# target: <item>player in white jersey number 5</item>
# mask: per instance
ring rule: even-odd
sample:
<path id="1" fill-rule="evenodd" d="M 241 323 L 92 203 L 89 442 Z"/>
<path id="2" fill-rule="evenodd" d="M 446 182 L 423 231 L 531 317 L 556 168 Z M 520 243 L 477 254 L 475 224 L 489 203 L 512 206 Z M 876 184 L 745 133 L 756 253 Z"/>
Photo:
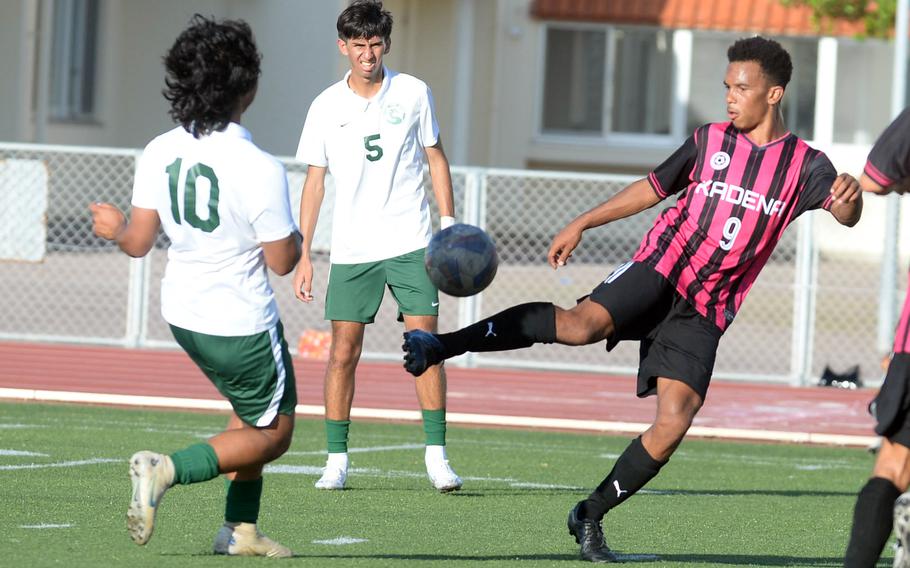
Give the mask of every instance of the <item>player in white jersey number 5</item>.
<path id="1" fill-rule="evenodd" d="M 196 15 L 165 56 L 167 97 L 171 104 L 171 116 L 180 125 L 150 141 L 139 160 L 135 178 L 130 223 L 115 206 L 100 202 L 91 205 L 95 234 L 116 243 L 128 256 L 143 257 L 154 247 L 161 226 L 171 241 L 161 293 L 162 316 L 170 325 L 175 339 L 232 405 L 233 411 L 225 431 L 207 440 L 168 455 L 143 451 L 129 459 L 133 491 L 127 515 L 129 535 L 138 544 L 145 545 L 153 534 L 156 510 L 166 490 L 177 484 L 185 485 L 210 480 L 224 472 L 228 480 L 224 523 L 214 539 L 215 554 L 279 557 L 291 556 L 291 551 L 261 534 L 257 528 L 264 465 L 282 455 L 291 443 L 297 394 L 294 374 L 266 267 L 281 275 L 291 272 L 300 256 L 299 237 L 291 217 L 285 170 L 277 160 L 254 145 L 249 132 L 240 125 L 241 116 L 254 99 L 260 72 L 260 57 L 249 26 L 241 21 L 215 21 Z"/>
<path id="2" fill-rule="evenodd" d="M 300 209 L 300 225 L 305 247 L 292 284 L 298 300 L 312 302 L 314 272 L 310 254 L 312 239 L 324 194 L 327 171 L 334 177 L 335 198 L 331 246 L 331 266 L 325 301 L 325 318 L 331 321 L 332 335 L 330 358 L 325 378 L 325 421 L 328 457 L 324 474 L 315 486 L 322 489 L 344 489 L 348 467 L 348 433 L 355 386 L 355 372 L 361 353 L 366 324 L 373 322 L 387 286 L 393 294 L 406 329 L 436 330 L 438 310 L 438 293 L 429 280 L 422 262 L 431 234 L 430 214 L 422 174 L 427 164 L 443 228 L 455 222 L 450 168 L 441 143 L 429 87 L 417 78 L 390 70 L 381 63 L 391 44 L 392 16 L 378 1 L 356 0 L 337 19 L 338 49 L 349 60 L 350 70 L 343 79 L 327 88 L 313 101 L 307 115 L 295 157 L 308 165 Z M 442 492 L 460 489 L 462 482 L 448 464 L 445 446 L 446 380 L 441 364 L 427 369 L 415 382 L 422 413 L 426 441 L 425 462 L 431 483 Z"/>

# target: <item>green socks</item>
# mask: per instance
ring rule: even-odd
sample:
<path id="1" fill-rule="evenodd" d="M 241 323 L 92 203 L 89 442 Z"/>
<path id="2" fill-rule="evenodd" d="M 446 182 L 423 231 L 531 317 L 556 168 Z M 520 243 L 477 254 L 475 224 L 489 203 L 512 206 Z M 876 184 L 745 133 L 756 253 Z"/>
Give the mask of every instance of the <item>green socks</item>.
<path id="1" fill-rule="evenodd" d="M 445 446 L 446 424 L 446 411 L 445 408 L 437 410 L 422 410 L 423 422 L 423 426 L 426 438 L 425 444 L 428 446 Z"/>
<path id="2" fill-rule="evenodd" d="M 348 434 L 351 422 L 350 420 L 337 420 L 325 419 L 325 425 L 327 440 L 327 449 L 328 453 L 347 453 L 348 449 Z"/>
<path id="3" fill-rule="evenodd" d="M 252 480 L 230 480 L 225 478 L 227 493 L 225 509 L 225 521 L 230 523 L 235 522 L 256 523 L 258 518 L 263 484 L 263 478 Z"/>
<path id="4" fill-rule="evenodd" d="M 199 443 L 173 453 L 170 457 L 174 465 L 175 477 L 174 483 L 184 485 L 207 481 L 218 477 L 219 473 L 217 456 L 212 446 L 206 443 Z"/>
<path id="5" fill-rule="evenodd" d="M 446 431 L 446 409 L 422 410 L 423 426 L 426 438 L 426 445 L 433 445 L 444 446 Z M 327 441 L 327 453 L 348 453 L 348 437 L 351 420 L 337 420 L 325 419 L 325 426 Z"/>

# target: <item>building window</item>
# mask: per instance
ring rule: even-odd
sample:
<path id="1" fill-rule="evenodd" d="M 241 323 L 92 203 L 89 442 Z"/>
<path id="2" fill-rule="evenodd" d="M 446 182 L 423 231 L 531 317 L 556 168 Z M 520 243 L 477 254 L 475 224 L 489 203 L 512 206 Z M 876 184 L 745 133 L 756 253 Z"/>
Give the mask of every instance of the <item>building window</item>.
<path id="1" fill-rule="evenodd" d="M 671 34 L 666 30 L 614 29 L 613 42 L 615 50 L 615 60 L 612 84 L 612 131 L 630 133 L 669 134 L 673 86 Z"/>
<path id="2" fill-rule="evenodd" d="M 53 7 L 53 22 L 50 107 L 50 115 L 52 119 L 81 121 L 94 119 L 96 96 L 96 68 L 99 4 L 98 0 L 55 0 Z"/>
<path id="3" fill-rule="evenodd" d="M 783 38 L 780 43 L 790 53 L 793 66 L 793 72 L 781 108 L 786 125 L 791 132 L 806 140 L 812 140 L 814 136 L 815 108 L 818 54 L 818 40 L 814 38 Z"/>
<path id="4" fill-rule="evenodd" d="M 574 30 L 552 28 L 547 31 L 547 43 L 542 124 L 545 131 L 556 131 L 601 134 L 603 127 L 603 108 L 606 35 L 604 31 Z"/>
<path id="5" fill-rule="evenodd" d="M 544 74 L 540 123 L 543 134 L 593 135 L 608 138 L 611 134 L 654 135 L 671 135 L 673 72 L 672 31 L 643 28 L 602 26 L 574 28 L 551 24 L 546 29 L 545 41 Z"/>
<path id="6" fill-rule="evenodd" d="M 873 39 L 859 40 L 839 37 L 837 51 L 837 66 L 836 75 L 838 79 L 835 94 L 835 112 L 833 130 L 834 143 L 870 145 L 875 141 L 878 135 L 890 122 L 893 50 L 893 44 L 888 41 Z"/>

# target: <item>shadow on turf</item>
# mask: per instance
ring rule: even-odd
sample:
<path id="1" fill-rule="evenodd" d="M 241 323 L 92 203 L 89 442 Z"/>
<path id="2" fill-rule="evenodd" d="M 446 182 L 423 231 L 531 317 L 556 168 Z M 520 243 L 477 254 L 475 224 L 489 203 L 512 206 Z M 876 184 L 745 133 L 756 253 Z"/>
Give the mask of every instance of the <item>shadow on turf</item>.
<path id="1" fill-rule="evenodd" d="M 835 567 L 842 566 L 843 559 L 838 557 L 809 557 L 762 555 L 681 554 L 619 554 L 620 563 L 639 563 L 652 562 L 663 563 L 668 562 L 744 566 L 790 566 Z M 350 559 L 376 560 L 427 561 L 476 561 L 480 562 L 499 561 L 552 561 L 581 562 L 577 554 L 537 554 L 491 555 L 376 554 L 354 555 L 306 554 L 295 554 L 294 558 L 299 558 L 335 560 Z"/>
<path id="2" fill-rule="evenodd" d="M 645 489 L 638 493 L 639 498 L 674 496 L 716 496 L 720 497 L 739 496 L 766 496 L 789 497 L 856 497 L 856 491 L 781 490 L 761 489 L 727 490 L 708 489 L 700 490 L 649 490 Z M 550 495 L 571 495 L 583 499 L 589 490 L 580 488 L 554 488 L 518 487 L 501 489 L 491 488 L 469 491 L 462 490 L 447 494 L 448 497 L 474 498 L 507 496 Z"/>
<path id="3" fill-rule="evenodd" d="M 827 566 L 838 567 L 843 565 L 843 557 L 809 557 L 762 555 L 733 555 L 711 554 L 659 554 L 659 562 L 699 563 L 704 564 L 751 566 Z"/>
<path id="4" fill-rule="evenodd" d="M 655 489 L 653 490 L 642 490 L 638 495 L 643 497 L 664 496 L 753 496 L 808 497 L 856 497 L 856 491 L 828 491 L 806 490 L 781 490 L 761 489 L 727 490 L 708 489 L 700 490 L 665 490 Z"/>

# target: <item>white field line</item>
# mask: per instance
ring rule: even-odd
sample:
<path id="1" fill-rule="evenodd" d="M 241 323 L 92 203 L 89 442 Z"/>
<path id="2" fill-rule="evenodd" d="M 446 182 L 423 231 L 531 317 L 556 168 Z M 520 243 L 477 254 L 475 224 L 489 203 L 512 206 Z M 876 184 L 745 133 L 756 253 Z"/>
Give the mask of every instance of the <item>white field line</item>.
<path id="1" fill-rule="evenodd" d="M 315 544 L 331 545 L 338 546 L 368 542 L 368 539 L 359 538 L 346 536 L 341 536 L 333 539 L 325 540 L 313 540 L 312 543 Z"/>
<path id="2" fill-rule="evenodd" d="M 9 399 L 48 402 L 69 402 L 205 410 L 230 410 L 229 402 L 222 400 L 125 395 L 25 389 L 0 388 L 0 399 Z M 641 433 L 651 425 L 643 423 L 495 415 L 447 412 L 447 423 L 454 424 L 515 427 L 636 434 Z M 866 447 L 876 439 L 872 436 L 843 435 L 837 434 L 696 426 L 689 429 L 688 437 L 792 443 Z M 390 420 L 421 421 L 420 411 L 388 409 L 352 408 L 351 416 L 355 418 L 370 418 Z M 325 412 L 322 406 L 301 404 L 296 407 L 296 414 L 323 417 Z"/>
<path id="3" fill-rule="evenodd" d="M 0 456 L 35 457 L 48 457 L 48 454 L 36 452 L 25 451 L 4 449 L 0 449 Z"/>
<path id="4" fill-rule="evenodd" d="M 20 525 L 19 528 L 26 529 L 47 529 L 66 528 L 70 528 L 75 525 L 69 523 L 63 524 L 53 524 L 41 523 L 43 524 L 29 525 Z"/>
<path id="5" fill-rule="evenodd" d="M 91 465 L 109 463 L 117 463 L 121 462 L 126 463 L 125 460 L 104 458 L 94 458 L 86 460 L 79 460 L 40 464 L 28 464 L 0 465 L 0 471 L 23 470 L 28 470 L 52 468 L 66 468 L 85 465 Z"/>
<path id="6" fill-rule="evenodd" d="M 425 449 L 425 444 L 401 444 L 397 445 L 392 445 L 369 447 L 348 448 L 348 454 L 359 453 L 367 453 L 393 451 Z M 285 452 L 284 456 L 321 456 L 326 455 L 326 450 L 319 450 L 317 451 L 291 451 Z"/>
<path id="7" fill-rule="evenodd" d="M 475 476 L 465 476 L 461 478 L 466 481 L 474 481 L 504 483 L 512 487 L 535 489 L 555 489 L 580 490 L 584 488 L 574 486 L 526 482 L 512 478 L 506 478 Z M 427 474 L 419 472 L 396 470 L 383 470 L 376 468 L 349 468 L 348 473 L 360 476 L 369 477 L 396 478 L 425 478 Z M 266 465 L 265 473 L 274 474 L 282 474 L 320 476 L 324 468 L 318 466 L 279 464 Z"/>

